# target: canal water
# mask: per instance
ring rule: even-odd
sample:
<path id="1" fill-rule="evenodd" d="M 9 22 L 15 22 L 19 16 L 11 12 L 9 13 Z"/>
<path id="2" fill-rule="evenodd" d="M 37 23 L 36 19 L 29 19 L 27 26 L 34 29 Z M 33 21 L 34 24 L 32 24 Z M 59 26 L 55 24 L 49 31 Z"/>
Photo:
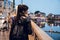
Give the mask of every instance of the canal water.
<path id="1" fill-rule="evenodd" d="M 51 25 L 53 26 L 49 26 L 46 22 L 45 27 L 42 28 L 47 34 L 55 40 L 60 40 L 60 26 L 58 26 L 60 25 L 56 26 Z"/>

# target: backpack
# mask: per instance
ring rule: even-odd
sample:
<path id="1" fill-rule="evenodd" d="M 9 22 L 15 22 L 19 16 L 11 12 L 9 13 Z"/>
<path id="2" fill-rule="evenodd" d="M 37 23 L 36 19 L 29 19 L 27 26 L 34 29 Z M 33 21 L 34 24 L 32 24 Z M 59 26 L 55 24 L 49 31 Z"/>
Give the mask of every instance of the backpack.
<path id="1" fill-rule="evenodd" d="M 11 29 L 10 36 L 13 36 L 14 38 L 18 38 L 25 35 L 23 35 L 24 33 L 23 34 L 24 30 L 24 24 L 23 26 L 24 22 L 25 24 L 27 23 L 28 25 L 26 26 L 29 26 L 27 30 L 28 30 L 27 34 L 32 34 L 32 28 L 31 30 L 30 20 L 28 23 L 27 20 L 22 21 L 20 20 L 16 21 L 18 22 L 13 21 L 12 24 L 11 28 L 12 27 Z M 25 23 L 25 22 L 26 22 L 26 23 Z"/>
<path id="2" fill-rule="evenodd" d="M 14 22 L 14 26 L 15 25 L 12 31 L 13 38 L 14 37 L 18 37 L 23 36 L 23 30 L 24 26 L 22 26 L 22 23 L 16 22 Z"/>

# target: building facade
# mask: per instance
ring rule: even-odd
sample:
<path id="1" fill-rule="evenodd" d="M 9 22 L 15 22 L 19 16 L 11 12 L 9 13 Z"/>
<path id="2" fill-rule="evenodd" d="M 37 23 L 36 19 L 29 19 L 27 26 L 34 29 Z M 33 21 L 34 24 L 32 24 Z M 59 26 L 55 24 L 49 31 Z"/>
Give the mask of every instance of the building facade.
<path id="1" fill-rule="evenodd" d="M 4 8 L 4 4 L 3 0 L 0 0 L 0 14 L 1 16 Z"/>

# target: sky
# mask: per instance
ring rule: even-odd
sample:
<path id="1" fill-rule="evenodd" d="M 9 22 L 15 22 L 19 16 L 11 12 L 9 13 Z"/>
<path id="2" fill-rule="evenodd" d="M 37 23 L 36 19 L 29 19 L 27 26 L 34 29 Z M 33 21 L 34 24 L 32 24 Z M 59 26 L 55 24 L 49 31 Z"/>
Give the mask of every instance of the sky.
<path id="1" fill-rule="evenodd" d="M 34 14 L 34 12 L 39 10 L 40 11 L 46 13 L 47 16 L 49 13 L 58 14 L 60 14 L 60 0 L 23 0 L 23 4 L 26 4 L 29 8 L 29 12 L 33 12 Z M 20 3 L 21 5 L 21 0 L 15 0 L 15 4 L 17 4 L 15 6 L 19 5 Z M 11 1 L 13 0 L 9 0 Z"/>

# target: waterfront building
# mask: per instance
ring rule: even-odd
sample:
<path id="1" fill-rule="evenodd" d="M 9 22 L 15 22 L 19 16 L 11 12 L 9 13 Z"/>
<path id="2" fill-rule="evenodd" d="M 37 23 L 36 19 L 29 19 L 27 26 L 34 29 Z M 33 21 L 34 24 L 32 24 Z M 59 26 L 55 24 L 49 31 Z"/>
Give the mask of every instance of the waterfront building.
<path id="1" fill-rule="evenodd" d="M 43 27 L 45 26 L 46 18 L 46 17 L 45 13 L 38 11 L 35 12 L 35 17 L 37 17 L 37 19 L 35 19 L 38 26 Z"/>
<path id="2" fill-rule="evenodd" d="M 58 25 L 60 25 L 60 15 L 54 15 L 54 23 Z"/>
<path id="3" fill-rule="evenodd" d="M 47 17 L 48 23 L 50 24 L 54 24 L 54 26 L 60 25 L 60 15 L 56 14 L 49 14 Z"/>
<path id="4" fill-rule="evenodd" d="M 13 2 L 12 2 L 8 0 L 0 0 L 0 27 L 1 27 L 5 19 L 6 17 L 8 22 L 8 19 L 12 16 L 10 15 L 15 15 L 13 14 L 17 12 L 14 10 L 13 12 L 14 7 L 13 9 Z"/>

